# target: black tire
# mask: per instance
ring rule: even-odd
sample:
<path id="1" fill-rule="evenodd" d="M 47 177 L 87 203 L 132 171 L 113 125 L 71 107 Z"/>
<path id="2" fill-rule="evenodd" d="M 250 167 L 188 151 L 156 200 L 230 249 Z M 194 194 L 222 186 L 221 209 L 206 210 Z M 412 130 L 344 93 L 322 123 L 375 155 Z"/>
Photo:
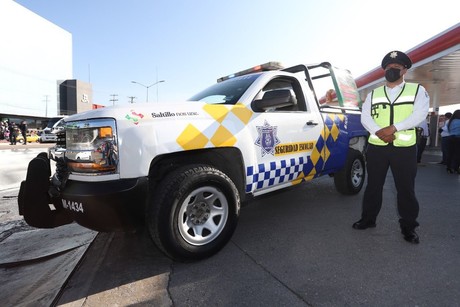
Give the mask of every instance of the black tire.
<path id="1" fill-rule="evenodd" d="M 366 172 L 363 154 L 359 151 L 351 149 L 349 149 L 344 167 L 338 172 L 334 174 L 334 181 L 336 189 L 341 193 L 347 195 L 352 195 L 356 194 L 360 192 L 363 186 L 365 179 Z"/>
<path id="2" fill-rule="evenodd" d="M 220 171 L 212 167 L 201 165 L 195 165 L 178 169 L 167 175 L 157 188 L 151 185 L 146 217 L 146 225 L 151 236 L 156 245 L 169 257 L 178 261 L 187 261 L 203 259 L 214 254 L 223 248 L 230 239 L 236 227 L 239 215 L 240 203 L 240 197 L 238 191 L 230 178 Z"/>

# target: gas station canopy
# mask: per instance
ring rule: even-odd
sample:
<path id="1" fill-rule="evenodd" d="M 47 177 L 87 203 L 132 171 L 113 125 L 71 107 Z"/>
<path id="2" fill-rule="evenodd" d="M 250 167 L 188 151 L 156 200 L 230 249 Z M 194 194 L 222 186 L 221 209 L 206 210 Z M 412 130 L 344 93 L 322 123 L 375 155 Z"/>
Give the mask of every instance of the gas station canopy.
<path id="1" fill-rule="evenodd" d="M 454 26 L 441 33 L 406 52 L 413 62 L 412 68 L 405 74 L 405 81 L 419 83 L 425 87 L 430 96 L 430 106 L 435 112 L 442 106 L 447 106 L 456 104 L 460 104 L 460 22 Z M 359 77 L 355 80 L 362 99 L 373 89 L 384 84 L 384 71 L 378 67 Z"/>

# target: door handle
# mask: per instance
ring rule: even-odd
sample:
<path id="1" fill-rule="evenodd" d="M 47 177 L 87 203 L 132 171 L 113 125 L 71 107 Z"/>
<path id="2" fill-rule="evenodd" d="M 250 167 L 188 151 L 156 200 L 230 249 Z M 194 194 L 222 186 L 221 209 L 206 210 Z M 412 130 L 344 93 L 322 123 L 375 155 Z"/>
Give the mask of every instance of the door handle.
<path id="1" fill-rule="evenodd" d="M 312 120 L 310 120 L 305 124 L 308 126 L 314 126 L 318 125 L 318 123 Z"/>

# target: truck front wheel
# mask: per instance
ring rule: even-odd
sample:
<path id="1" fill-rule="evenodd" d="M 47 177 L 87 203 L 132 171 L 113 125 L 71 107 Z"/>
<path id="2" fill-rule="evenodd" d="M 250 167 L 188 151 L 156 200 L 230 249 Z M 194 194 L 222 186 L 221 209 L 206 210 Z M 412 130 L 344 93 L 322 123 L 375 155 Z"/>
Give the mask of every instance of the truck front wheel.
<path id="1" fill-rule="evenodd" d="M 201 165 L 184 167 L 174 171 L 167 175 L 157 187 L 151 187 L 149 203 L 146 216 L 146 225 L 155 244 L 167 255 L 174 260 L 183 261 L 196 260 L 208 257 L 219 251 L 230 239 L 236 227 L 240 208 L 240 199 L 238 191 L 231 179 L 222 172 L 212 167 Z"/>
<path id="2" fill-rule="evenodd" d="M 363 154 L 359 151 L 353 149 L 349 149 L 346 162 L 343 168 L 338 172 L 334 174 L 334 182 L 337 190 L 341 193 L 347 195 L 353 195 L 359 193 L 363 186 L 365 179 L 365 166 Z"/>

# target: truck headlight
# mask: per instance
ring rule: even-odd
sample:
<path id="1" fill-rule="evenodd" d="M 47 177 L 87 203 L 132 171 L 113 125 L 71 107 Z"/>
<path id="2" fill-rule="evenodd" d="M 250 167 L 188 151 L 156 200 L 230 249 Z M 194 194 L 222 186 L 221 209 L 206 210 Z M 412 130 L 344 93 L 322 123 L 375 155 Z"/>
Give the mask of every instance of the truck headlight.
<path id="1" fill-rule="evenodd" d="M 73 173 L 90 174 L 112 174 L 118 172 L 118 154 L 117 137 L 115 120 L 111 119 L 95 119 L 90 120 L 71 122 L 66 122 L 65 133 L 66 143 L 65 158 L 69 171 Z"/>

